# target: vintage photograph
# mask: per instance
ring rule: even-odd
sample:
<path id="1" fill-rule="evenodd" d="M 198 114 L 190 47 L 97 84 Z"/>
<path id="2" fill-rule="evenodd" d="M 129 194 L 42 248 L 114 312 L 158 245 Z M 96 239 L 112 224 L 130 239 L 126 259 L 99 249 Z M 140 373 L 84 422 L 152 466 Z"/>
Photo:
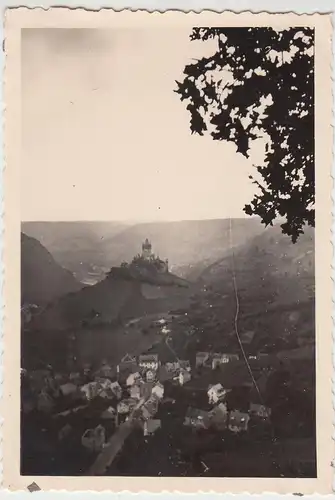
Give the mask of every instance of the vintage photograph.
<path id="1" fill-rule="evenodd" d="M 298 20 L 257 25 L 203 24 L 189 24 L 122 23 L 109 27 L 22 27 L 21 36 L 20 271 L 20 476 L 53 476 L 86 476 L 164 478 L 238 478 L 317 479 L 319 463 L 317 424 L 317 323 L 316 305 L 318 262 L 316 255 L 319 201 L 316 195 L 316 29 Z"/>

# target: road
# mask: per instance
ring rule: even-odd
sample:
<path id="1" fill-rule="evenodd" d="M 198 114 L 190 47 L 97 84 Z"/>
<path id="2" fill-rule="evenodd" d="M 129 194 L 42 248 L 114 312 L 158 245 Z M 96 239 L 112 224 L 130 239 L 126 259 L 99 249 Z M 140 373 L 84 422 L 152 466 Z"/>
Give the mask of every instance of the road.
<path id="1" fill-rule="evenodd" d="M 178 362 L 179 360 L 179 359 L 176 353 L 172 347 L 170 346 L 169 341 L 169 337 L 168 335 L 165 339 L 165 343 L 168 348 L 172 353 L 175 357 Z"/>
<path id="2" fill-rule="evenodd" d="M 145 400 L 143 397 L 137 404 L 134 408 L 126 421 L 119 426 L 117 430 L 112 436 L 88 471 L 88 475 L 103 475 L 108 467 L 111 465 L 116 456 L 121 450 L 125 441 L 129 436 L 135 427 L 136 422 L 135 417 L 137 410 L 144 404 Z"/>

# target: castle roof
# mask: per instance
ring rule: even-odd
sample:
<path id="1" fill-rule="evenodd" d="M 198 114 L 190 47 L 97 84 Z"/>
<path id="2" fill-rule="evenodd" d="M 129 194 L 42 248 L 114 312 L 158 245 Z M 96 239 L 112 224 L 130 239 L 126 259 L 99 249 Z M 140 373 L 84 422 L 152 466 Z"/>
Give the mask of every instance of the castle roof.
<path id="1" fill-rule="evenodd" d="M 148 239 L 147 237 L 142 245 L 142 248 L 145 249 L 151 249 L 152 246 L 149 240 Z"/>

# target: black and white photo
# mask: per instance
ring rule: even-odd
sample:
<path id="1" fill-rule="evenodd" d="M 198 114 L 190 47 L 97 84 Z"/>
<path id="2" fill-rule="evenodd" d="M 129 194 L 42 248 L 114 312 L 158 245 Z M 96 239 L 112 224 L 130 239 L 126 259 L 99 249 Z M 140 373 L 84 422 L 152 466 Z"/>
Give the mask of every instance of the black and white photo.
<path id="1" fill-rule="evenodd" d="M 325 489 L 330 472 L 324 469 L 321 447 L 328 458 L 327 438 L 320 430 L 320 414 L 324 412 L 324 429 L 331 429 L 331 411 L 320 390 L 331 366 L 328 297 L 322 307 L 322 293 L 329 293 L 330 243 L 319 222 L 330 206 L 318 189 L 330 185 L 330 156 L 318 141 L 329 145 L 330 114 L 319 117 L 329 100 L 320 98 L 319 71 L 329 52 L 321 27 L 329 28 L 323 17 L 264 16 L 264 23 L 250 13 L 242 23 L 231 16 L 193 16 L 186 22 L 144 17 L 142 23 L 116 12 L 110 26 L 89 25 L 84 15 L 82 25 L 55 22 L 39 26 L 22 25 L 21 33 L 21 144 L 19 174 L 20 226 L 19 277 L 20 316 L 19 347 L 20 476 L 32 478 L 88 478 L 156 478 L 160 481 L 191 480 L 213 481 L 260 480 L 260 491 L 292 492 Z M 257 491 L 235 486 L 221 491 Z M 262 480 L 273 481 L 272 489 L 262 485 Z M 325 215 L 324 230 L 331 221 Z"/>

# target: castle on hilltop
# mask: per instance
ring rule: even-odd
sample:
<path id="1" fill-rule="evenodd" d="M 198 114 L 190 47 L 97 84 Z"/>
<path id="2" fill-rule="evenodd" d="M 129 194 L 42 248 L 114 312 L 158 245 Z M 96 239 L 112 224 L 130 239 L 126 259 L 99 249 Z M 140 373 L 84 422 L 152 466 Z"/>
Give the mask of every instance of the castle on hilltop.
<path id="1" fill-rule="evenodd" d="M 163 260 L 161 259 L 153 253 L 152 248 L 151 242 L 146 238 L 142 245 L 142 253 L 135 256 L 130 265 L 124 262 L 120 267 L 135 267 L 140 269 L 145 268 L 148 270 L 152 270 L 156 272 L 163 273 L 167 273 L 169 270 L 168 260 Z"/>

